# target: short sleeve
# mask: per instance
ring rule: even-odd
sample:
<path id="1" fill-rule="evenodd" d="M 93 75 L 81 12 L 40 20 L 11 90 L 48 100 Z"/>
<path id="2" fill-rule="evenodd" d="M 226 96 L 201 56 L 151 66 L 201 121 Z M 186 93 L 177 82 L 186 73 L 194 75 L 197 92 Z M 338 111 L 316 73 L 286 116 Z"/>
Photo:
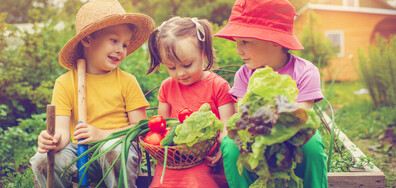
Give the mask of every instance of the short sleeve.
<path id="1" fill-rule="evenodd" d="M 299 90 L 299 93 L 296 102 L 302 102 L 311 100 L 315 100 L 315 102 L 319 102 L 323 99 L 323 95 L 321 91 L 320 82 L 320 76 L 319 72 L 316 68 L 312 68 L 305 72 L 302 77 L 301 77 L 297 83 L 297 86 Z"/>
<path id="2" fill-rule="evenodd" d="M 230 91 L 230 87 L 228 82 L 225 79 L 224 82 L 220 84 L 220 85 L 216 93 L 217 103 L 218 103 L 217 106 L 221 106 L 224 105 L 228 103 L 235 103 L 236 101 L 229 92 Z"/>
<path id="3" fill-rule="evenodd" d="M 130 75 L 128 83 L 126 89 L 127 89 L 125 99 L 126 107 L 126 111 L 129 112 L 142 107 L 146 107 L 146 109 L 149 105 L 149 104 L 144 95 L 137 80 L 136 79 L 133 75 Z"/>
<path id="4" fill-rule="evenodd" d="M 55 82 L 53 92 L 51 105 L 52 104 L 56 106 L 56 115 L 72 116 L 71 115 L 71 113 L 73 106 L 72 107 L 73 102 L 73 98 L 72 93 L 66 89 L 64 85 L 57 79 Z"/>
<path id="5" fill-rule="evenodd" d="M 237 72 L 235 75 L 234 80 L 234 84 L 229 93 L 234 96 L 238 98 L 241 98 L 246 94 L 249 80 L 250 76 L 248 72 L 249 71 L 244 71 L 248 68 L 243 65 Z"/>
<path id="6" fill-rule="evenodd" d="M 158 102 L 167 103 L 166 93 L 167 95 L 166 88 L 166 83 L 167 82 L 163 81 L 159 90 L 159 93 L 157 99 L 160 101 Z"/>

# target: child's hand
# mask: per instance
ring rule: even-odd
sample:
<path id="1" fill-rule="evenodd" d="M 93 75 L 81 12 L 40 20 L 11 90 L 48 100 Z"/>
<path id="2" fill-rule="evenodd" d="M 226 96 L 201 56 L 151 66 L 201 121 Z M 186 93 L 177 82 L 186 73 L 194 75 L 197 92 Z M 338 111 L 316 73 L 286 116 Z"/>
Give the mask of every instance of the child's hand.
<path id="1" fill-rule="evenodd" d="M 61 138 L 61 134 L 57 133 L 54 134 L 54 136 L 49 135 L 47 131 L 45 130 L 43 130 L 38 137 L 38 152 L 41 153 L 46 153 L 50 150 L 58 150 Z"/>
<path id="2" fill-rule="evenodd" d="M 81 123 L 77 125 L 74 134 L 74 138 L 75 140 L 84 139 L 84 140 L 78 142 L 79 145 L 85 144 L 91 142 L 101 140 L 107 137 L 106 131 L 95 127 L 91 125 L 85 123 Z"/>
<path id="3" fill-rule="evenodd" d="M 222 157 L 222 153 L 220 149 L 219 149 L 215 155 L 213 156 L 208 156 L 204 157 L 210 162 L 208 163 L 207 164 L 207 165 L 213 167 L 217 165 L 216 162 L 217 164 Z"/>

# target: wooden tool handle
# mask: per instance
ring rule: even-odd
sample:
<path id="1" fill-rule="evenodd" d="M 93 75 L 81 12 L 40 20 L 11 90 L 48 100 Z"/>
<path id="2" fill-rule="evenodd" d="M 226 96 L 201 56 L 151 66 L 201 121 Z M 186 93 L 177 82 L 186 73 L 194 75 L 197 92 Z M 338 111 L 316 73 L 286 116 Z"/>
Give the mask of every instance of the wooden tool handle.
<path id="1" fill-rule="evenodd" d="M 87 117 L 86 90 L 86 63 L 84 59 L 78 59 L 77 62 L 78 82 L 78 120 L 83 122 L 86 123 L 87 121 Z"/>
<path id="2" fill-rule="evenodd" d="M 49 188 L 53 188 L 54 186 L 54 168 L 55 156 L 55 152 L 54 150 L 50 150 L 47 154 L 47 187 Z M 47 105 L 47 110 L 46 108 L 47 114 L 47 132 L 52 136 L 54 136 L 55 132 L 55 105 Z"/>
<path id="3" fill-rule="evenodd" d="M 78 83 L 78 119 L 79 123 L 82 122 L 86 123 L 87 121 L 87 105 L 86 100 L 87 102 L 86 83 L 86 60 L 82 59 L 77 60 Z M 81 186 L 79 187 L 88 187 L 88 177 L 87 175 L 83 177 L 83 171 L 84 171 L 86 167 L 82 168 L 84 169 L 79 170 L 79 181 L 81 181 Z M 77 163 L 78 169 L 80 169 L 84 164 L 88 162 L 88 155 L 86 155 L 79 159 Z M 87 145 L 78 145 L 78 156 L 82 155 L 88 148 Z M 81 138 L 79 141 L 82 140 Z"/>

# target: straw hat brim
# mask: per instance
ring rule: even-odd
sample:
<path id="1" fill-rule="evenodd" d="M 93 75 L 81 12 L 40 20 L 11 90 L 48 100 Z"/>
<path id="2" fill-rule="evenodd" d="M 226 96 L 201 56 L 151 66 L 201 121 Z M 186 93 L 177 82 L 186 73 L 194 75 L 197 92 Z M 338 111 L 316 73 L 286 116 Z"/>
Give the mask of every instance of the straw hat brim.
<path id="1" fill-rule="evenodd" d="M 154 29 L 154 22 L 152 18 L 146 15 L 137 13 L 127 13 L 125 14 L 121 14 L 111 15 L 104 18 L 87 26 L 80 32 L 67 42 L 61 50 L 58 59 L 61 66 L 69 70 L 76 69 L 76 60 L 83 58 L 83 50 L 80 41 L 85 37 L 94 32 L 99 30 L 110 26 L 128 23 L 134 25 L 134 30 L 132 36 L 131 41 L 127 48 L 127 56 L 139 48 L 148 38 Z"/>
<path id="2" fill-rule="evenodd" d="M 294 34 L 284 32 L 276 30 L 266 27 L 260 27 L 249 24 L 237 23 L 233 22 L 229 22 L 228 24 L 217 33 L 213 36 L 223 38 L 234 41 L 234 37 L 243 38 L 251 38 L 266 41 L 274 42 L 288 49 L 293 50 L 300 50 L 304 49 Z"/>

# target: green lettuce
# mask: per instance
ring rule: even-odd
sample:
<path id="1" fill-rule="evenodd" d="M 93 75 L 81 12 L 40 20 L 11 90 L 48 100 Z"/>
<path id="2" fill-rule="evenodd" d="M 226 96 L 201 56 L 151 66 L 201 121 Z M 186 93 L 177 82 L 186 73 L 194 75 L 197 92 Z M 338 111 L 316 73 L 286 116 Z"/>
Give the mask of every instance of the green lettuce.
<path id="1" fill-rule="evenodd" d="M 210 105 L 206 103 L 200 107 L 199 111 L 193 113 L 181 124 L 176 128 L 176 135 L 173 140 L 176 145 L 183 145 L 185 144 L 191 147 L 196 143 L 209 139 L 215 136 L 218 132 L 223 130 L 223 122 L 219 120 L 216 116 L 210 109 Z"/>
<path id="2" fill-rule="evenodd" d="M 297 98 L 298 94 L 298 90 L 295 81 L 292 80 L 290 76 L 278 74 L 277 72 L 274 72 L 272 68 L 267 66 L 264 68 L 256 70 L 251 77 L 248 84 L 247 92 L 243 98 L 242 104 L 246 103 L 251 98 L 250 96 L 254 94 L 258 95 L 260 97 L 268 102 L 272 102 L 274 97 L 279 95 L 283 95 L 287 98 L 289 102 L 293 104 Z"/>
<path id="3" fill-rule="evenodd" d="M 249 81 L 247 92 L 238 106 L 240 112 L 233 115 L 226 124 L 229 136 L 240 149 L 240 154 L 237 163 L 238 171 L 242 174 L 243 168 L 255 173 L 259 177 L 250 187 L 302 187 L 302 180 L 295 175 L 293 170 L 298 162 L 302 162 L 302 154 L 301 145 L 305 144 L 319 126 L 320 122 L 314 111 L 302 109 L 293 104 L 297 98 L 298 90 L 296 85 L 289 75 L 281 75 L 275 72 L 270 67 L 256 70 Z"/>

